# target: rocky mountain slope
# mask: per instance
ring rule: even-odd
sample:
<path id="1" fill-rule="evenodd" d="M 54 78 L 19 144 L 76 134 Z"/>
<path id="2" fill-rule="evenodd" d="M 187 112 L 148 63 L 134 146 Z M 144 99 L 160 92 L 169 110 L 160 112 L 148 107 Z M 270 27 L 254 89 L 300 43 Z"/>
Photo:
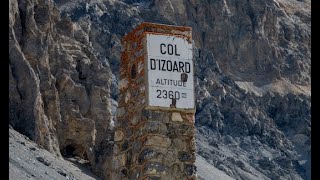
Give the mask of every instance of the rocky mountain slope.
<path id="1" fill-rule="evenodd" d="M 51 153 L 47 151 L 40 146 L 36 144 L 32 141 L 26 136 L 19 133 L 13 129 L 9 128 L 9 180 L 32 179 L 53 179 L 90 180 L 100 180 L 100 178 L 93 174 L 87 161 L 77 156 L 75 157 L 70 156 L 63 159 L 58 158 Z M 197 157 L 196 166 L 198 167 L 198 171 L 197 175 L 199 179 L 214 180 L 231 180 L 233 179 L 204 160 L 201 156 Z"/>
<path id="2" fill-rule="evenodd" d="M 311 117 L 310 111 L 311 91 L 311 67 L 311 16 L 310 1 L 282 0 L 235 1 L 231 0 L 200 1 L 192 0 L 79 0 L 75 1 L 17 0 L 9 0 L 9 109 L 10 124 L 14 128 L 59 157 L 73 154 L 88 160 L 93 171 L 99 176 L 107 179 L 113 140 L 113 119 L 117 105 L 119 70 L 119 62 L 121 51 L 120 39 L 137 25 L 144 21 L 189 26 L 193 27 L 196 95 L 197 152 L 215 167 L 236 179 L 310 179 Z"/>
<path id="3" fill-rule="evenodd" d="M 13 180 L 26 179 L 70 179 L 77 180 L 75 179 L 92 180 L 99 180 L 100 178 L 93 174 L 87 166 L 85 161 L 79 157 L 75 158 L 70 157 L 65 159 L 60 159 L 55 156 L 51 153 L 45 150 L 40 146 L 36 144 L 27 137 L 23 135 L 12 129 L 9 129 L 9 179 Z"/>

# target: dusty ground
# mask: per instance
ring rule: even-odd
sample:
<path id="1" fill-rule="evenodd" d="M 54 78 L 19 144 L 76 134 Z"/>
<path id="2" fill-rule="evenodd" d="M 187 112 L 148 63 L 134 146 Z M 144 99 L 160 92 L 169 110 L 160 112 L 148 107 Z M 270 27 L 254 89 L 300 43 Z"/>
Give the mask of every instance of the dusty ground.
<path id="1" fill-rule="evenodd" d="M 81 160 L 75 158 L 61 159 L 55 157 L 54 155 L 43 149 L 33 142 L 29 140 L 26 136 L 22 135 L 14 130 L 9 128 L 9 180 L 35 179 L 70 179 L 68 180 L 75 179 L 89 180 L 100 179 L 92 173 L 86 165 L 85 162 L 81 164 Z"/>
<path id="2" fill-rule="evenodd" d="M 229 176 L 222 171 L 221 171 L 213 166 L 207 162 L 206 163 L 205 159 L 200 156 L 197 155 L 196 160 L 197 172 L 199 180 L 235 180 Z"/>

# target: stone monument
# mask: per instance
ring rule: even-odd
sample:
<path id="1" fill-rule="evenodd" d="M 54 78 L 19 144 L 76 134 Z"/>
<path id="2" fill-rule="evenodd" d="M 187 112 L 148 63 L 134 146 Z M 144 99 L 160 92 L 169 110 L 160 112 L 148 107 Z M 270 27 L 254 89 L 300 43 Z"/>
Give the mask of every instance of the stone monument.
<path id="1" fill-rule="evenodd" d="M 195 106 L 193 73 L 192 29 L 188 27 L 177 26 L 149 23 L 144 22 L 129 33 L 122 39 L 123 50 L 120 65 L 120 77 L 119 88 L 120 92 L 115 126 L 113 166 L 112 178 L 116 180 L 121 179 L 196 179 L 195 152 Z"/>

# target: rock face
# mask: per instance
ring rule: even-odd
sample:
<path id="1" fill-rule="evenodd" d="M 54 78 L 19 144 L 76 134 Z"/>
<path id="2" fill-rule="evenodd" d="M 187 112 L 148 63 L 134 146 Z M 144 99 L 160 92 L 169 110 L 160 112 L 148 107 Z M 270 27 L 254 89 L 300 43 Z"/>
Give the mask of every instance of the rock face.
<path id="1" fill-rule="evenodd" d="M 37 1 L 29 0 L 23 1 L 9 0 L 9 76 L 10 104 L 9 121 L 12 127 L 27 135 L 32 140 L 59 156 L 73 154 L 89 160 L 94 171 L 102 172 L 95 167 L 101 168 L 111 153 L 108 143 L 113 138 L 111 133 L 112 125 L 112 120 L 110 99 L 111 73 L 109 65 L 101 59 L 96 51 L 92 48 L 84 31 L 78 24 L 74 24 L 68 17 L 61 17 L 53 1 Z"/>
<path id="2" fill-rule="evenodd" d="M 100 178 L 95 175 L 91 172 L 87 166 L 87 162 L 80 158 L 79 157 L 62 159 L 55 156 L 51 153 L 45 150 L 38 145 L 33 142 L 27 137 L 21 134 L 10 128 L 9 129 L 9 179 L 13 180 L 24 179 L 70 179 L 74 180 L 78 179 L 91 180 L 99 180 Z"/>
<path id="3" fill-rule="evenodd" d="M 118 96 L 119 63 L 121 51 L 121 38 L 143 21 L 188 26 L 192 27 L 194 43 L 195 77 L 197 110 L 196 114 L 197 142 L 197 152 L 213 165 L 235 179 L 310 179 L 311 117 L 310 111 L 311 33 L 311 1 L 280 0 L 236 1 L 230 0 L 208 1 L 184 0 L 106 0 L 102 1 L 92 0 L 63 1 L 55 0 L 56 7 L 52 1 L 9 0 L 9 55 L 10 125 L 57 155 L 74 153 L 89 160 L 93 169 L 102 178 L 110 166 L 108 159 L 111 155 L 113 138 L 112 127 Z"/>

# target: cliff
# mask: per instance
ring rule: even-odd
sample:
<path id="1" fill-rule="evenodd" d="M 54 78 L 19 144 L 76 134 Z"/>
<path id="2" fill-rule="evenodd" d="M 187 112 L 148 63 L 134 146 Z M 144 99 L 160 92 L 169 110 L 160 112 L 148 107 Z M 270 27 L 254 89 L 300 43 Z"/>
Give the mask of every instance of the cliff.
<path id="1" fill-rule="evenodd" d="M 89 161 L 94 172 L 101 177 L 107 177 L 106 172 L 111 165 L 109 159 L 112 154 L 113 136 L 112 132 L 118 94 L 119 62 L 121 50 L 121 38 L 143 21 L 188 26 L 193 28 L 195 70 L 196 100 L 197 153 L 215 167 L 236 179 L 310 179 L 311 143 L 311 80 L 311 1 L 280 0 L 239 1 L 225 0 L 210 1 L 179 0 L 86 0 L 69 1 L 21 0 L 9 0 L 9 121 L 13 128 L 26 135 L 32 140 L 58 156 L 76 155 Z"/>

